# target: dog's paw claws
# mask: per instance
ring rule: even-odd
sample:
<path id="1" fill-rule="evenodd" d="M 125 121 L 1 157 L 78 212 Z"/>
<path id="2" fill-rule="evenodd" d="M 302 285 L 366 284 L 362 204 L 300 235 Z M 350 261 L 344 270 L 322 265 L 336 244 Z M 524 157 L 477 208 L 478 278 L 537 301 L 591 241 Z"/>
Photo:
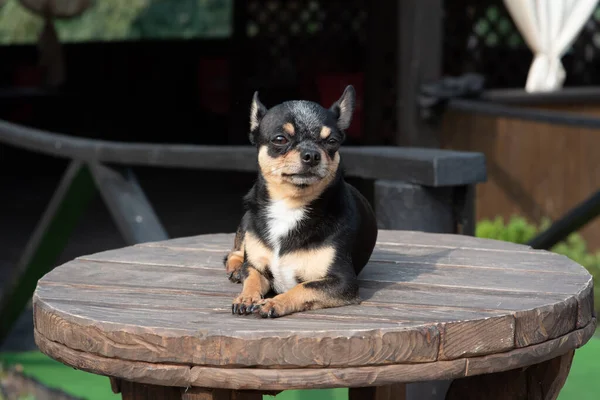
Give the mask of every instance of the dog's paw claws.
<path id="1" fill-rule="evenodd" d="M 265 318 L 277 318 L 283 315 L 278 310 L 279 306 L 274 300 L 269 299 L 267 300 L 263 300 L 260 304 L 255 305 L 254 310 L 260 317 Z"/>
<path id="2" fill-rule="evenodd" d="M 240 295 L 234 301 L 232 305 L 232 314 L 245 315 L 251 314 L 259 308 L 258 304 L 261 300 L 261 296 L 259 295 L 246 296 Z"/>

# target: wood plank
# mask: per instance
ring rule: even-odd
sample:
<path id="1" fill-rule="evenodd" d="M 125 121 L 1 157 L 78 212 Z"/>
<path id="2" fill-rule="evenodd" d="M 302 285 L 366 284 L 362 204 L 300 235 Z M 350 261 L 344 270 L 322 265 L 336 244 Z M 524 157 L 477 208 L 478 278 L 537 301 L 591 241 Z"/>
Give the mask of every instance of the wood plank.
<path id="1" fill-rule="evenodd" d="M 35 335 L 36 343 L 42 352 L 62 362 L 81 370 L 104 375 L 116 375 L 134 377 L 137 382 L 151 384 L 166 384 L 178 386 L 216 387 L 239 390 L 275 390 L 312 389 L 384 385 L 423 379 L 432 380 L 450 378 L 463 375 L 466 361 L 460 360 L 430 363 L 404 364 L 342 368 L 269 369 L 249 368 L 235 368 L 193 367 L 170 364 L 136 362 L 115 358 L 109 358 L 74 350 L 46 338 L 36 331 Z"/>
<path id="2" fill-rule="evenodd" d="M 36 297 L 34 316 L 36 329 L 49 339 L 76 349 L 94 354 L 144 361 L 176 362 L 194 365 L 251 366 L 324 366 L 385 364 L 401 362 L 427 362 L 437 359 L 438 335 L 436 326 L 415 327 L 411 329 L 393 328 L 395 324 L 377 323 L 378 328 L 359 323 L 300 320 L 264 320 L 253 317 L 243 317 L 219 314 L 213 321 L 206 312 L 154 310 L 150 313 L 142 308 L 125 307 L 120 308 L 73 304 L 54 301 L 52 308 Z"/>
<path id="3" fill-rule="evenodd" d="M 543 342 L 563 335 L 576 329 L 576 324 L 578 312 L 577 298 L 573 297 L 565 301 L 542 307 L 536 308 L 535 310 L 519 311 L 514 314 L 516 322 L 515 333 L 515 345 L 518 347 L 523 347 Z"/>
<path id="4" fill-rule="evenodd" d="M 150 265 L 180 267 L 212 269 L 222 271 L 225 277 L 223 262 L 224 256 L 232 249 L 214 251 L 209 249 L 195 250 L 186 250 L 158 247 L 147 247 L 142 250 L 137 247 L 128 247 L 123 249 L 111 250 L 94 254 L 78 257 L 77 260 L 84 260 L 115 263 L 126 263 L 140 265 Z"/>
<path id="5" fill-rule="evenodd" d="M 578 306 L 578 313 L 576 325 L 578 329 L 588 325 L 589 322 L 595 314 L 594 303 L 594 283 L 592 278 L 590 278 L 582 291 L 581 290 L 577 296 Z"/>
<path id="6" fill-rule="evenodd" d="M 433 286 L 458 287 L 479 290 L 512 291 L 518 291 L 530 293 L 544 293 L 567 294 L 576 293 L 588 280 L 587 276 L 573 274 L 535 273 L 526 271 L 522 272 L 513 270 L 487 269 L 480 273 L 473 269 L 450 266 L 438 267 L 432 264 L 395 264 L 371 262 L 365 268 L 359 276 L 361 281 L 375 281 L 379 282 L 421 284 Z"/>
<path id="7" fill-rule="evenodd" d="M 87 304 L 99 306 L 112 306 L 117 308 L 135 304 L 136 308 L 182 311 L 212 311 L 216 317 L 223 316 L 230 311 L 233 296 L 223 296 L 216 294 L 208 296 L 192 292 L 184 292 L 174 291 L 166 292 L 149 289 L 138 290 L 129 288 L 101 286 L 57 284 L 43 281 L 39 284 L 36 292 L 37 296 L 47 302 L 52 304 L 56 302 L 69 302 L 82 305 Z M 433 323 L 442 323 L 446 321 L 467 321 L 509 314 L 507 310 L 483 310 L 447 307 L 448 306 L 428 306 L 405 304 L 393 304 L 364 302 L 360 305 L 353 305 L 336 308 L 308 311 L 287 316 L 286 320 L 306 319 L 372 323 L 380 322 L 390 322 L 420 324 Z M 573 314 L 576 318 L 576 309 Z"/>
<path id="8" fill-rule="evenodd" d="M 481 274 L 486 284 L 485 288 L 518 289 L 511 285 L 507 286 L 506 282 L 514 279 L 519 290 L 525 290 L 531 281 L 531 290 L 540 291 L 540 285 L 555 286 L 553 293 L 562 288 L 556 286 L 568 285 L 573 282 L 582 282 L 590 275 L 583 267 L 562 256 L 545 254 L 541 257 L 534 253 L 521 253 L 517 255 L 508 252 L 492 253 L 466 249 L 457 249 L 440 251 L 429 248 L 396 247 L 391 250 L 379 248 L 375 250 L 369 263 L 359 277 L 364 280 L 379 280 L 383 277 L 404 282 L 416 275 L 426 277 L 430 271 L 436 274 L 436 283 L 429 279 L 422 283 L 430 284 L 461 285 L 457 282 L 461 280 L 478 284 L 475 274 Z M 222 259 L 228 251 L 186 250 L 150 246 L 145 248 L 133 247 L 117 250 L 113 250 L 82 257 L 79 260 L 103 261 L 138 264 L 219 269 L 223 270 Z M 542 272 L 537 279 L 532 279 L 531 273 Z M 494 285 L 503 281 L 505 285 Z M 439 276 L 444 275 L 447 279 Z"/>
<path id="9" fill-rule="evenodd" d="M 134 331 L 138 328 L 162 330 L 164 335 L 174 330 L 173 334 L 192 333 L 202 330 L 205 335 L 209 336 L 213 335 L 230 334 L 234 336 L 236 332 L 243 331 L 249 340 L 263 336 L 292 335 L 305 335 L 319 329 L 330 331 L 334 335 L 342 335 L 343 333 L 362 332 L 372 329 L 384 331 L 394 328 L 401 330 L 405 328 L 416 328 L 427 323 L 420 321 L 403 321 L 376 319 L 377 327 L 365 325 L 368 321 L 355 320 L 348 318 L 307 314 L 276 320 L 264 320 L 255 316 L 246 316 L 232 315 L 230 301 L 225 301 L 225 308 L 221 302 L 220 307 L 210 308 L 210 304 L 206 307 L 176 309 L 169 307 L 164 308 L 129 304 L 113 304 L 84 300 L 62 300 L 50 298 L 47 303 L 37 297 L 46 310 L 51 302 L 54 311 L 81 323 L 92 324 L 96 318 L 106 324 L 106 329 L 112 332 L 116 325 Z M 227 328 L 220 329 L 225 323 Z"/>
<path id="10" fill-rule="evenodd" d="M 475 249 L 452 248 L 446 249 L 441 249 L 433 247 L 422 247 L 395 245 L 391 246 L 381 244 L 376 247 L 371 258 L 371 262 L 382 260 L 390 262 L 405 263 L 409 262 L 428 263 L 439 265 L 466 266 L 474 268 L 489 268 L 512 269 L 528 271 L 535 271 L 587 275 L 588 273 L 583 267 L 564 256 L 544 251 L 517 252 L 513 251 L 490 251 Z"/>
<path id="11" fill-rule="evenodd" d="M 213 234 L 209 234 L 185 237 L 176 238 L 165 241 L 149 242 L 137 244 L 133 247 L 145 248 L 150 247 L 164 247 L 178 249 L 202 249 L 230 251 L 234 240 L 235 233 L 215 233 Z"/>
<path id="12" fill-rule="evenodd" d="M 513 316 L 504 316 L 500 317 L 493 317 L 476 321 L 455 323 L 448 323 L 440 327 L 440 347 L 438 360 L 449 360 L 477 355 L 484 355 L 508 351 L 515 347 L 514 341 L 515 331 L 515 321 Z"/>
<path id="13" fill-rule="evenodd" d="M 443 304 L 452 305 L 456 307 L 472 307 L 476 305 L 485 309 L 502 308 L 515 311 L 507 314 L 513 314 L 515 321 L 515 330 L 516 346 L 521 347 L 537 343 L 563 335 L 575 329 L 575 323 L 578 313 L 578 298 L 585 304 L 590 304 L 591 293 L 587 289 L 583 289 L 579 295 L 568 297 L 564 295 L 557 295 L 551 299 L 545 294 L 529 294 L 505 292 L 497 295 L 483 291 L 471 292 L 452 291 L 443 293 L 433 292 L 425 289 L 408 291 L 399 285 L 391 285 L 382 290 L 365 288 L 362 281 L 361 295 L 365 298 L 370 298 L 362 304 L 378 303 L 379 301 L 400 302 L 404 303 L 417 302 L 421 308 L 433 303 L 437 310 Z M 588 323 L 592 313 L 583 311 L 583 315 L 587 315 Z M 441 315 L 439 321 L 448 320 Z M 468 324 L 468 319 L 461 320 Z M 399 290 L 392 290 L 395 286 Z M 454 313 L 455 309 L 448 311 Z M 589 296 L 584 301 L 584 296 Z"/>
<path id="14" fill-rule="evenodd" d="M 36 342 L 42 352 L 62 362 L 85 371 L 110 376 L 133 379 L 140 383 L 155 384 L 166 384 L 180 386 L 216 387 L 239 390 L 286 390 L 290 389 L 379 386 L 388 384 L 451 379 L 474 375 L 505 371 L 543 362 L 580 347 L 592 337 L 595 327 L 595 319 L 584 328 L 555 339 L 539 344 L 499 354 L 463 359 L 425 363 L 343 368 L 276 369 L 193 367 L 169 364 L 134 362 L 127 360 L 103 357 L 78 351 L 47 339 L 36 330 L 35 334 Z"/>
<path id="15" fill-rule="evenodd" d="M 503 353 L 479 357 L 467 358 L 466 376 L 472 376 L 494 372 L 510 370 L 518 368 L 525 367 L 546 361 L 562 355 L 571 350 L 579 348 L 587 343 L 594 333 L 596 328 L 596 320 L 594 317 L 586 327 L 578 329 L 560 337 L 537 344 Z"/>
<path id="16" fill-rule="evenodd" d="M 411 231 L 397 231 L 380 229 L 378 232 L 378 244 L 390 243 L 403 246 L 434 247 L 469 248 L 474 249 L 491 250 L 533 251 L 530 246 L 496 240 L 486 239 L 454 234 L 442 234 Z M 178 248 L 203 248 L 207 245 L 225 250 L 229 250 L 233 241 L 234 235 L 230 233 L 216 233 L 218 234 L 201 235 L 177 238 L 166 241 L 145 243 L 137 245 L 141 247 L 156 246 Z"/>

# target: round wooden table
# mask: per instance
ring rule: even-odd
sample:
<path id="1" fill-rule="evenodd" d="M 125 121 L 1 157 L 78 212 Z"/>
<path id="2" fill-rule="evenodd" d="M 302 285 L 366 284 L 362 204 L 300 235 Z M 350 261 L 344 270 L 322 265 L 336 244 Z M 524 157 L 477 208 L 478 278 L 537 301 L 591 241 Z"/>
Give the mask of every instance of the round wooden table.
<path id="1" fill-rule="evenodd" d="M 77 369 L 112 377 L 113 389 L 125 398 L 206 399 L 260 398 L 261 393 L 288 389 L 348 387 L 353 399 L 404 398 L 404 383 L 454 379 L 447 393 L 446 399 L 555 398 L 565 381 L 575 349 L 586 343 L 595 330 L 592 277 L 584 268 L 562 256 L 524 246 L 463 236 L 380 230 L 377 245 L 370 262 L 360 276 L 362 305 L 306 312 L 271 320 L 231 314 L 231 303 L 242 287 L 227 280 L 221 260 L 233 244 L 233 234 L 206 235 L 144 244 L 82 257 L 54 269 L 39 281 L 34 297 L 35 340 L 43 353 Z"/>

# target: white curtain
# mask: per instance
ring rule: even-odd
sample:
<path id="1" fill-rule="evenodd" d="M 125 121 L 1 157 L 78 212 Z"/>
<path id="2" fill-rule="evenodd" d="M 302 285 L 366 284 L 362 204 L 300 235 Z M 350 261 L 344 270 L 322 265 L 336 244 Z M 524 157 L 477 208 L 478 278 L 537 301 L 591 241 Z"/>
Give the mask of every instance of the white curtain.
<path id="1" fill-rule="evenodd" d="M 565 78 L 565 72 L 561 62 L 562 57 L 590 18 L 596 7 L 599 0 L 503 0 L 516 25 L 534 55 L 534 59 L 529 71 L 526 86 L 527 92 L 552 91 L 562 88 Z"/>

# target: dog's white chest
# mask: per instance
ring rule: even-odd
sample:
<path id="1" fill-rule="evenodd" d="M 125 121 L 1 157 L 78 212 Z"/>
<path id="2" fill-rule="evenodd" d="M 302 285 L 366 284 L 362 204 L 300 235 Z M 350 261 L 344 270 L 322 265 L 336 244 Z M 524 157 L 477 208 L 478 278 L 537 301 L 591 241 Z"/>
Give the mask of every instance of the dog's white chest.
<path id="1" fill-rule="evenodd" d="M 280 252 L 282 239 L 291 231 L 295 229 L 304 217 L 306 210 L 303 208 L 290 208 L 282 201 L 272 202 L 268 209 L 268 216 L 269 238 L 270 243 L 273 248 L 273 257 L 269 266 L 273 277 L 273 287 L 277 293 L 281 293 L 285 292 L 296 286 L 296 270 L 293 265 L 285 265 L 280 262 Z"/>

